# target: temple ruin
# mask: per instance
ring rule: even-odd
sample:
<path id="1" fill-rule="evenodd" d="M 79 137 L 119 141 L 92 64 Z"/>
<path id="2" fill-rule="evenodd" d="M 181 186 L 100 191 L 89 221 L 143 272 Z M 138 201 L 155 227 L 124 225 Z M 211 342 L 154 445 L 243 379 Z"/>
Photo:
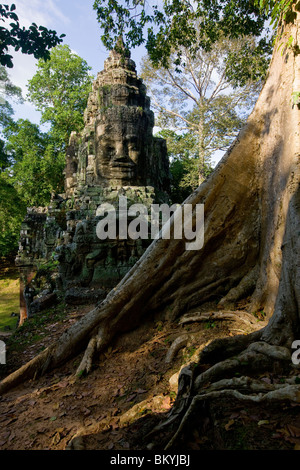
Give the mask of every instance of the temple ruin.
<path id="1" fill-rule="evenodd" d="M 104 63 L 104 70 L 99 73 L 93 84 L 84 115 L 84 130 L 80 133 L 72 132 L 66 155 L 65 182 L 65 194 L 53 195 L 50 205 L 45 208 L 29 208 L 21 229 L 20 248 L 15 262 L 20 270 L 22 282 L 21 293 L 21 319 L 50 303 L 58 295 L 62 295 L 67 303 L 89 303 L 103 299 L 109 290 L 117 284 L 144 252 L 152 240 L 115 239 L 100 240 L 95 231 L 100 216 L 96 213 L 100 205 L 107 203 L 115 207 L 118 215 L 119 196 L 126 196 L 130 204 L 139 203 L 149 207 L 155 203 L 169 203 L 169 166 L 165 139 L 153 137 L 154 115 L 150 108 L 150 100 L 146 93 L 146 88 L 141 79 L 137 78 L 136 66 L 130 55 L 113 50 Z M 39 283 L 38 277 L 44 277 L 44 284 Z"/>

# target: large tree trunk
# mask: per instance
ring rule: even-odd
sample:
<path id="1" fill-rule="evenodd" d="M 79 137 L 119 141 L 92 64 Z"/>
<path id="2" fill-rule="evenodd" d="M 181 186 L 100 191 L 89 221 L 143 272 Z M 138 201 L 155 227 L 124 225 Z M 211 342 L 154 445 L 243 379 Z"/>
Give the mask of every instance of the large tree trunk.
<path id="1" fill-rule="evenodd" d="M 208 180 L 203 183 L 185 202 L 194 205 L 201 203 L 205 205 L 205 246 L 199 251 L 186 251 L 185 240 L 155 240 L 134 267 L 104 301 L 63 334 L 59 341 L 20 369 L 2 381 L 0 385 L 1 394 L 20 381 L 58 366 L 74 355 L 87 348 L 78 371 L 86 371 L 90 369 L 94 354 L 106 347 L 115 335 L 133 328 L 147 316 L 159 311 L 166 312 L 169 319 L 174 319 L 209 300 L 217 299 L 221 306 L 230 305 L 239 299 L 252 294 L 251 312 L 263 309 L 271 319 L 264 330 L 248 337 L 238 338 L 228 341 L 224 352 L 224 342 L 206 350 L 205 354 L 216 363 L 218 359 L 218 350 L 222 350 L 223 358 L 247 348 L 252 341 L 256 341 L 251 353 L 262 354 L 260 340 L 288 348 L 299 331 L 299 236 L 299 129 L 299 107 L 293 105 L 291 97 L 294 85 L 299 79 L 299 55 L 295 55 L 292 49 L 280 50 L 276 44 L 267 80 L 254 109 L 241 133 Z M 293 35 L 296 42 L 299 25 L 299 12 L 295 24 L 285 25 L 283 41 Z M 199 388 L 204 379 L 201 375 L 188 386 Z M 283 355 L 286 360 L 286 350 L 274 350 L 265 354 Z M 220 369 L 213 367 L 212 376 L 220 377 Z"/>

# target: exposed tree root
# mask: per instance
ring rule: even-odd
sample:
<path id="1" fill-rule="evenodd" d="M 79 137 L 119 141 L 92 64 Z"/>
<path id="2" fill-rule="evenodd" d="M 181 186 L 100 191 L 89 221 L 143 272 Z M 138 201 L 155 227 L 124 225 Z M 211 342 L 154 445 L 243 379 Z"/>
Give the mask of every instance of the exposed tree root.
<path id="1" fill-rule="evenodd" d="M 237 286 L 232 288 L 227 294 L 227 295 L 222 298 L 218 305 L 221 307 L 232 304 L 239 300 L 248 296 L 254 289 L 256 285 L 257 280 L 259 276 L 259 267 L 257 264 L 253 269 L 248 272 L 241 280 Z"/>
<path id="2" fill-rule="evenodd" d="M 109 343 L 111 341 L 112 337 L 106 329 L 102 327 L 99 330 L 97 334 L 91 338 L 85 351 L 79 367 L 77 368 L 76 375 L 88 374 L 91 370 L 93 366 L 95 356 L 101 352 Z"/>
<path id="3" fill-rule="evenodd" d="M 185 315 L 180 319 L 179 324 L 183 324 L 195 322 L 222 320 L 225 321 L 234 321 L 239 320 L 249 326 L 251 326 L 252 330 L 256 329 L 259 330 L 262 326 L 261 322 L 258 322 L 257 318 L 253 315 L 249 313 L 240 311 L 220 311 L 216 312 L 212 311 L 213 312 L 194 312 L 190 314 Z"/>
<path id="4" fill-rule="evenodd" d="M 171 439 L 165 447 L 165 450 L 172 448 L 178 439 L 190 423 L 191 419 L 194 419 L 195 415 L 200 419 L 199 413 L 198 411 L 202 403 L 211 400 L 216 400 L 220 398 L 232 398 L 239 401 L 260 403 L 270 403 L 288 401 L 296 403 L 300 403 L 300 389 L 299 385 L 276 386 L 270 387 L 260 384 L 245 377 L 243 381 L 240 383 L 233 379 L 215 384 L 213 388 L 221 388 L 221 390 L 213 390 L 194 396 L 188 409 L 183 417 L 177 430 Z M 250 391 L 255 393 L 250 395 L 244 393 L 246 390 L 246 393 Z"/>
<path id="5" fill-rule="evenodd" d="M 206 370 L 200 373 L 201 368 L 208 357 L 216 359 L 222 357 L 222 346 L 226 349 L 226 344 L 232 350 L 231 338 L 214 341 L 203 350 L 195 367 L 191 364 L 188 368 L 183 369 L 179 377 L 179 390 L 173 407 L 166 420 L 155 427 L 149 436 L 158 433 L 175 425 L 179 422 L 177 429 L 164 449 L 172 448 L 197 412 L 197 420 L 201 420 L 201 411 L 203 403 L 213 399 L 224 398 L 232 398 L 238 400 L 259 403 L 268 402 L 288 401 L 300 403 L 300 385 L 284 384 L 268 384 L 247 376 L 266 371 L 274 371 L 282 373 L 291 366 L 291 352 L 288 348 L 280 346 L 274 346 L 262 341 L 252 342 L 259 332 L 240 338 L 239 345 L 248 343 L 247 347 L 237 355 L 217 362 Z M 223 349 L 224 357 L 229 353 Z M 235 351 L 238 349 L 235 340 Z M 243 374 L 237 378 L 235 374 Z"/>
<path id="6" fill-rule="evenodd" d="M 188 335 L 186 334 L 184 335 L 178 336 L 174 341 L 168 351 L 166 357 L 165 362 L 169 364 L 170 363 L 171 363 L 178 352 L 178 351 L 186 345 L 188 340 Z"/>

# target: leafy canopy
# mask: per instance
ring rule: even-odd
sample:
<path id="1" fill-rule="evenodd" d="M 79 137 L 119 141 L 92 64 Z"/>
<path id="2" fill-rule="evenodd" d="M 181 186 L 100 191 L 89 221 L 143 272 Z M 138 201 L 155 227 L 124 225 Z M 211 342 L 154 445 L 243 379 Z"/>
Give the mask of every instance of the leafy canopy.
<path id="1" fill-rule="evenodd" d="M 65 158 L 64 153 L 60 151 L 55 140 L 50 134 L 41 132 L 38 126 L 27 120 L 20 119 L 5 128 L 4 132 L 6 140 L 6 151 L 9 155 L 10 165 L 2 175 L 6 177 L 6 181 L 13 186 L 19 195 L 27 206 L 45 206 L 50 202 L 51 192 L 61 192 L 63 189 L 63 172 L 65 164 Z"/>
<path id="2" fill-rule="evenodd" d="M 167 129 L 162 129 L 156 136 L 164 138 L 167 142 L 167 146 L 170 163 L 171 183 L 170 196 L 173 203 L 182 203 L 199 185 L 199 161 L 197 149 L 198 142 L 196 137 L 191 132 L 179 133 L 173 130 Z M 201 174 L 203 178 L 207 178 L 214 168 L 206 160 L 204 164 L 201 168 Z"/>
<path id="3" fill-rule="evenodd" d="M 12 104 L 12 100 L 14 101 L 21 102 L 23 101 L 21 89 L 13 84 L 10 79 L 6 68 L 0 65 L 0 135 L 2 130 L 7 126 L 13 122 L 13 116 L 14 112 Z M 9 158 L 7 153 L 5 149 L 5 144 L 4 140 L 0 137 L 0 172 L 9 165 Z"/>
<path id="4" fill-rule="evenodd" d="M 50 123 L 52 135 L 57 139 L 61 141 L 63 149 L 68 143 L 71 131 L 80 131 L 84 126 L 83 116 L 91 86 L 93 77 L 89 73 L 91 68 L 84 59 L 73 53 L 68 45 L 61 45 L 52 49 L 50 53 L 50 59 L 47 61 L 40 59 L 37 67 L 37 71 L 28 84 L 28 98 L 42 114 L 41 123 Z"/>
<path id="5" fill-rule="evenodd" d="M 3 24 L 0 28 L 0 64 L 7 67 L 12 68 L 13 66 L 13 57 L 8 53 L 10 46 L 16 51 L 21 50 L 22 53 L 34 55 L 36 59 L 42 58 L 45 60 L 50 59 L 49 50 L 63 41 L 64 33 L 58 37 L 56 31 L 48 29 L 42 26 L 37 26 L 34 22 L 28 29 L 20 26 L 18 17 L 16 13 L 16 8 L 15 4 L 10 5 L 0 4 L 0 20 Z"/>
<path id="6" fill-rule="evenodd" d="M 20 234 L 20 229 L 21 223 L 24 218 L 26 211 L 26 204 L 20 196 L 17 191 L 11 183 L 7 181 L 4 174 L 0 173 L 0 257 L 6 256 L 13 252 L 17 247 Z"/>
<path id="7" fill-rule="evenodd" d="M 271 25 L 275 31 L 281 22 L 293 22 L 296 17 L 296 11 L 300 11 L 300 0 L 197 0 L 193 2 L 186 0 L 164 0 L 160 2 L 139 0 L 94 0 L 94 7 L 98 20 L 103 32 L 101 38 L 103 43 L 108 49 L 112 49 L 117 43 L 118 37 L 122 36 L 127 50 L 144 44 L 151 60 L 155 64 L 165 65 L 173 50 L 178 50 L 177 63 L 181 63 L 180 47 L 189 48 L 191 53 L 196 52 L 199 47 L 209 51 L 211 46 L 222 37 L 226 37 L 230 39 L 252 35 L 258 38 L 262 38 L 266 22 L 271 20 Z M 257 51 L 260 55 L 260 46 L 264 50 L 264 40 L 262 39 Z"/>
<path id="8" fill-rule="evenodd" d="M 109 50 L 116 44 L 118 37 L 122 35 L 127 49 L 144 44 L 153 63 L 163 65 L 174 49 L 178 50 L 182 47 L 188 48 L 191 52 L 196 52 L 199 46 L 208 51 L 212 44 L 222 37 L 235 38 L 245 35 L 253 35 L 259 37 L 262 33 L 268 14 L 261 11 L 260 7 L 251 0 L 199 0 L 192 2 L 185 0 L 164 0 L 160 3 L 131 0 L 95 0 L 94 5 L 100 25 L 103 30 L 102 41 Z M 180 63 L 180 51 L 177 59 Z"/>
<path id="9" fill-rule="evenodd" d="M 300 0 L 254 0 L 255 5 L 259 6 L 260 10 L 271 17 L 271 24 L 276 28 L 280 22 L 284 21 L 288 23 L 293 22 L 297 17 L 296 11 L 300 11 Z"/>

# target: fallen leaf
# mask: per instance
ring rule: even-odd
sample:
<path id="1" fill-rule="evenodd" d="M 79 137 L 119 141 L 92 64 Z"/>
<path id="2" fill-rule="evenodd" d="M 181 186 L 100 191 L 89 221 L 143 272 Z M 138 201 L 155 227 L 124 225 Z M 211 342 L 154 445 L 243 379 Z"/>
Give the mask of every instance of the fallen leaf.
<path id="1" fill-rule="evenodd" d="M 167 409 L 167 411 L 170 407 L 170 398 L 169 396 L 165 398 L 162 403 L 162 409 Z"/>
<path id="2" fill-rule="evenodd" d="M 83 412 L 84 416 L 87 416 L 91 414 L 91 410 L 87 408 L 85 408 L 84 410 L 84 414 Z"/>
<path id="3" fill-rule="evenodd" d="M 64 381 L 60 382 L 57 384 L 59 388 L 64 388 L 68 386 L 69 385 L 69 381 Z"/>
<path id="4" fill-rule="evenodd" d="M 268 384 L 271 384 L 272 383 L 270 378 L 268 377 L 265 377 L 261 378 L 262 381 Z"/>
<path id="5" fill-rule="evenodd" d="M 300 437 L 300 428 L 293 425 L 287 425 L 287 429 L 288 429 L 292 437 Z"/>
<path id="6" fill-rule="evenodd" d="M 116 416 L 120 411 L 119 408 L 116 408 L 112 410 L 112 416 Z"/>
<path id="7" fill-rule="evenodd" d="M 126 402 L 130 402 L 131 401 L 135 398 L 136 398 L 136 395 L 138 394 L 135 393 L 131 395 L 127 398 Z"/>
<path id="8" fill-rule="evenodd" d="M 258 425 L 259 426 L 270 424 L 268 420 L 261 420 L 257 423 Z"/>
<path id="9" fill-rule="evenodd" d="M 37 403 L 36 402 L 35 400 L 30 400 L 28 403 L 28 405 L 33 406 Z"/>
<path id="10" fill-rule="evenodd" d="M 8 442 L 11 442 L 16 436 L 14 432 L 12 432 L 8 439 Z"/>
<path id="11" fill-rule="evenodd" d="M 229 431 L 231 426 L 235 423 L 235 420 L 231 419 L 232 420 L 229 420 L 227 424 L 225 426 L 225 430 L 228 431 Z"/>
<path id="12" fill-rule="evenodd" d="M 287 429 L 283 428 L 279 428 L 281 429 L 277 429 L 277 432 L 281 434 L 281 436 L 283 435 L 288 436 L 290 435 Z"/>
<path id="13" fill-rule="evenodd" d="M 61 438 L 61 436 L 59 432 L 57 432 L 54 436 L 52 440 L 52 444 L 55 445 L 56 445 L 60 442 Z"/>

